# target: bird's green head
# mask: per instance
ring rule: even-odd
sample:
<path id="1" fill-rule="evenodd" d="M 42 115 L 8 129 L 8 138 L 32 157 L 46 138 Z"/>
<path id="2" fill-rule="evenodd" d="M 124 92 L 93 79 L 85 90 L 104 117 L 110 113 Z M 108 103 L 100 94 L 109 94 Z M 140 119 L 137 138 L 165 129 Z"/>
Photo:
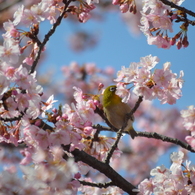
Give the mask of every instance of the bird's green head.
<path id="1" fill-rule="evenodd" d="M 113 105 L 121 102 L 121 98 L 117 95 L 115 94 L 117 87 L 114 85 L 112 85 L 108 87 L 104 90 L 103 97 L 103 107 L 113 106 L 111 105 Z"/>

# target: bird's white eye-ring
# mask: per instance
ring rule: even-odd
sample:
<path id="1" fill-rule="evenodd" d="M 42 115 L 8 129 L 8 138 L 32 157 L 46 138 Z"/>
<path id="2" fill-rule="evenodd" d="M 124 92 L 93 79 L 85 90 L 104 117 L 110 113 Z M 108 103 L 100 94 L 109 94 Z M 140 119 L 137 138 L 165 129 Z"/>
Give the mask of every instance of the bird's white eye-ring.
<path id="1" fill-rule="evenodd" d="M 111 92 L 116 91 L 116 86 L 112 86 L 114 87 L 110 87 L 110 91 L 113 91 Z"/>

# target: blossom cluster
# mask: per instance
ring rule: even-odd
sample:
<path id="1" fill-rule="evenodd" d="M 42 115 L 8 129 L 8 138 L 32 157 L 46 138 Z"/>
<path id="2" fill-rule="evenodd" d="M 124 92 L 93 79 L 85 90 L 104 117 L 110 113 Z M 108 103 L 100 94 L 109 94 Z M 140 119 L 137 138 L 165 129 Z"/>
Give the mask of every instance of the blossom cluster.
<path id="1" fill-rule="evenodd" d="M 156 45 L 160 48 L 165 48 L 167 49 L 176 43 L 177 47 L 179 50 L 183 45 L 183 47 L 187 47 L 188 46 L 187 33 L 188 24 L 184 23 L 180 26 L 181 30 L 180 32 L 176 34 L 173 38 L 169 38 L 166 31 L 173 32 L 173 21 L 179 18 L 177 13 L 173 13 L 171 7 L 164 4 L 159 0 L 154 0 L 150 1 L 144 1 L 145 3 L 142 9 L 141 26 L 141 30 L 146 36 L 148 40 L 148 44 L 151 45 Z M 183 1 L 184 0 L 175 2 L 179 6 Z M 157 32 L 154 36 L 153 32 Z M 177 38 L 178 39 L 177 44 L 176 42 Z"/>
<path id="2" fill-rule="evenodd" d="M 121 12 L 124 13 L 129 12 L 127 11 L 132 12 L 135 14 L 136 12 L 136 4 L 134 0 L 125 1 L 123 0 L 113 0 L 112 3 L 112 4 L 117 5 L 119 5 L 120 9 Z"/>
<path id="3" fill-rule="evenodd" d="M 176 100 L 180 98 L 182 94 L 181 91 L 183 80 L 182 78 L 184 74 L 181 70 L 180 73 L 179 78 L 176 73 L 173 73 L 170 69 L 171 63 L 169 62 L 164 63 L 163 69 L 155 69 L 152 73 L 152 69 L 155 67 L 159 60 L 156 56 L 153 57 L 151 55 L 141 58 L 140 62 L 136 63 L 131 63 L 129 67 L 127 68 L 123 66 L 121 70 L 117 74 L 116 82 L 120 82 L 117 87 L 118 91 L 117 94 L 123 97 L 123 102 L 127 102 L 130 96 L 127 89 L 126 90 L 125 85 L 133 83 L 133 93 L 138 96 L 143 96 L 147 100 L 152 100 L 156 98 L 163 104 L 167 103 L 172 104 L 176 103 Z"/>
<path id="4" fill-rule="evenodd" d="M 167 168 L 163 165 L 157 167 L 151 170 L 150 175 L 153 176 L 149 179 L 146 179 L 140 183 L 138 187 L 140 191 L 138 194 L 141 195 L 148 195 L 155 194 L 153 195 L 162 194 L 182 194 L 180 195 L 189 194 L 194 194 L 195 192 L 194 185 L 195 185 L 194 181 L 194 177 L 195 167 L 193 164 L 192 166 L 190 161 L 186 161 L 185 166 L 184 163 L 184 153 L 180 151 L 178 152 L 174 152 L 171 154 L 171 158 L 172 164 L 169 169 Z"/>
<path id="5" fill-rule="evenodd" d="M 1 135 L 1 141 L 10 142 L 16 145 L 19 139 L 19 134 L 18 130 L 22 124 L 20 123 L 16 124 L 16 126 L 13 126 L 13 123 L 9 125 L 9 128 L 3 125 L 10 121 L 16 121 L 24 118 L 28 119 L 29 118 L 33 119 L 37 118 L 40 114 L 40 103 L 41 101 L 42 87 L 37 84 L 36 78 L 35 80 L 36 72 L 30 75 L 28 73 L 27 69 L 22 66 L 22 64 L 19 68 L 15 68 L 9 65 L 4 62 L 1 67 L 0 71 L 1 77 L 0 75 L 1 94 L 0 92 L 1 102 L 0 108 L 1 112 L 1 124 L 2 128 Z M 6 130 L 11 128 L 11 132 Z"/>
<path id="6" fill-rule="evenodd" d="M 140 27 L 140 31 L 144 33 L 147 39 L 149 45 L 155 45 L 159 48 L 167 49 L 174 45 L 176 45 L 178 49 L 188 47 L 189 44 L 187 34 L 189 24 L 185 19 L 186 15 L 180 10 L 174 9 L 170 6 L 165 4 L 160 0 L 150 0 L 152 1 L 144 0 L 141 1 L 137 0 L 131 0 L 127 1 L 121 0 L 113 0 L 111 4 L 119 5 L 121 13 L 130 13 L 125 15 L 126 17 L 126 22 L 131 25 L 135 25 L 131 21 L 132 15 L 135 15 L 134 20 L 135 23 L 135 17 L 137 21 L 136 25 Z M 170 37 L 168 33 L 173 33 L 173 21 L 177 22 L 181 22 L 180 29 L 174 36 Z M 180 6 L 185 0 L 169 0 L 177 6 Z"/>
<path id="7" fill-rule="evenodd" d="M 119 5 L 122 13 L 130 12 L 138 16 L 141 24 L 140 29 L 146 36 L 148 40 L 148 44 L 154 44 L 161 48 L 170 48 L 171 46 L 176 44 L 178 49 L 182 47 L 187 47 L 189 44 L 187 36 L 188 26 L 189 25 L 184 19 L 182 13 L 175 11 L 169 6 L 164 4 L 159 0 L 154 0 L 150 1 L 146 0 L 142 0 L 141 12 L 139 6 L 140 8 L 140 1 L 131 0 L 127 1 L 121 0 L 113 0 L 113 5 Z M 57 18 L 62 11 L 64 7 L 62 0 L 55 1 L 53 0 L 48 1 L 43 0 L 36 5 L 31 6 L 30 9 L 25 9 L 22 5 L 15 13 L 13 22 L 8 22 L 9 24 L 5 25 L 5 28 L 10 29 L 12 35 L 18 38 L 18 34 L 16 26 L 20 24 L 24 25 L 28 27 L 41 22 L 45 20 L 49 20 L 51 24 L 55 23 Z M 68 6 L 68 10 L 65 17 L 76 16 L 78 21 L 83 22 L 88 21 L 91 17 L 91 11 L 96 8 L 95 4 L 100 2 L 97 0 L 89 0 L 85 1 L 83 0 L 74 3 L 73 5 Z M 173 32 L 172 26 L 173 26 L 173 20 L 183 22 L 180 28 L 181 30 L 174 36 L 172 38 L 168 37 L 167 31 Z M 184 0 L 171 1 L 177 5 L 181 5 Z M 30 64 L 31 63 L 27 61 L 32 61 L 31 56 L 25 60 Z M 34 45 L 35 49 L 36 51 L 36 45 Z M 96 41 L 93 38 L 92 41 Z M 140 16 L 140 12 L 141 14 L 141 19 Z M 83 36 L 83 40 L 85 39 Z"/>

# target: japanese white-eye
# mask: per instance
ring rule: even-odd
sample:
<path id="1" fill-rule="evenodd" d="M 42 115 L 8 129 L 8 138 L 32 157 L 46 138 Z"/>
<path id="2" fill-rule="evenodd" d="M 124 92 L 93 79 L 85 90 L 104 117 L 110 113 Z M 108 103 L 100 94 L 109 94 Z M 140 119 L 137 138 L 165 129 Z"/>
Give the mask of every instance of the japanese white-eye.
<path id="1" fill-rule="evenodd" d="M 126 114 L 130 112 L 131 110 L 131 106 L 130 108 L 129 104 L 122 102 L 122 99 L 116 94 L 115 94 L 117 87 L 114 85 L 110 85 L 112 86 L 107 87 L 103 93 L 102 101 L 103 107 L 104 112 L 108 120 L 115 128 L 120 129 L 121 129 L 125 122 L 126 116 Z M 133 140 L 137 134 L 132 125 L 134 118 L 133 120 L 133 116 L 131 120 L 130 118 L 128 121 L 128 123 L 124 130 L 125 131 L 129 132 Z"/>

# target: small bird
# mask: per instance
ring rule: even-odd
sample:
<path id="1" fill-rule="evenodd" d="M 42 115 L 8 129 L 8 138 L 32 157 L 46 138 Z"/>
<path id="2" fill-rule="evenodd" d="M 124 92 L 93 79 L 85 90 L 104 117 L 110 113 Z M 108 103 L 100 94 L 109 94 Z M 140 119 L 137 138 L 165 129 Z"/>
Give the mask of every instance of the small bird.
<path id="1" fill-rule="evenodd" d="M 122 102 L 122 98 L 115 94 L 117 87 L 114 85 L 110 85 L 112 86 L 107 87 L 103 93 L 102 100 L 103 109 L 106 116 L 108 120 L 115 128 L 120 129 L 121 129 L 124 124 L 126 118 L 126 114 L 130 112 L 131 110 L 130 106 L 126 103 Z M 134 118 L 128 120 L 128 123 L 124 130 L 125 131 L 129 132 L 133 140 L 137 134 L 132 125 Z"/>

